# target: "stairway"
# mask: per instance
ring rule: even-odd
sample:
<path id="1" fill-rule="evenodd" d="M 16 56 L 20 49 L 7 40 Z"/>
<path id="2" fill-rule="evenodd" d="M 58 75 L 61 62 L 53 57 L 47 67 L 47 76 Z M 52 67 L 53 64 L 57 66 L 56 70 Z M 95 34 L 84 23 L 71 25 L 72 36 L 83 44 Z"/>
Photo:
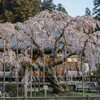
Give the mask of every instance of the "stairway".
<path id="1" fill-rule="evenodd" d="M 98 82 L 84 82 L 84 91 L 87 92 L 97 92 L 98 93 L 99 92 L 98 87 Z M 76 90 L 78 91 L 82 91 L 82 82 L 78 82 L 77 84 L 76 82 Z"/>

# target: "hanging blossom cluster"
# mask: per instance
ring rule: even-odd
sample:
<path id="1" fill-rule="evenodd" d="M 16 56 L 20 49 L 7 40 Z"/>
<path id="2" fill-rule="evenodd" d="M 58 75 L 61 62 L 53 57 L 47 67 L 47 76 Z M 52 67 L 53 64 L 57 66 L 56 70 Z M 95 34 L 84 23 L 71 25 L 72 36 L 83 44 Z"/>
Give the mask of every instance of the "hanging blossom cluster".
<path id="1" fill-rule="evenodd" d="M 95 34 L 90 34 L 86 44 L 85 51 L 84 49 L 85 56 L 88 60 L 90 64 L 91 68 L 91 72 L 92 71 L 96 70 L 96 64 L 100 64 L 100 32 L 98 31 L 96 32 L 93 33 Z"/>
<path id="2" fill-rule="evenodd" d="M 30 76 L 30 73 L 28 73 L 28 71 L 27 72 L 28 73 L 27 76 L 24 76 L 22 80 L 22 82 L 24 85 L 25 89 L 27 86 L 29 86 L 30 83 L 30 79 L 29 76 Z M 27 67 L 27 70 L 28 70 L 28 67 Z M 33 79 L 33 78 L 32 78 Z M 33 80 L 32 81 L 33 81 Z"/>
<path id="3" fill-rule="evenodd" d="M 6 66 L 5 68 L 7 68 L 8 67 L 10 71 L 10 74 L 11 72 L 12 76 L 16 76 L 17 78 L 18 74 L 18 73 L 21 67 L 19 63 L 16 59 L 16 55 L 14 51 L 10 50 L 11 51 L 6 51 L 5 53 L 1 52 L 0 64 L 1 68 L 0 66 L 0 71 L 4 70 L 3 69 L 4 62 Z M 0 73 L 1 75 L 1 71 Z M 13 71 L 12 72 L 12 70 L 13 70 Z"/>

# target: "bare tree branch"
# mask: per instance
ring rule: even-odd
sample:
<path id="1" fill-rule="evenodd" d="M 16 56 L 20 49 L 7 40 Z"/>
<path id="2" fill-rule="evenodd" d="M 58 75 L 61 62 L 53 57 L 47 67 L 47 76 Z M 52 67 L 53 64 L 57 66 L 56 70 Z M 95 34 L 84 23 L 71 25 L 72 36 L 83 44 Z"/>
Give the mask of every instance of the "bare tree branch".
<path id="1" fill-rule="evenodd" d="M 50 59 L 50 64 L 51 64 L 55 63 L 53 62 L 57 55 L 58 51 L 62 51 L 64 48 L 65 47 L 67 46 L 67 42 L 64 32 L 65 34 L 65 29 L 69 24 L 69 23 L 63 28 L 62 33 L 61 33 L 59 29 L 58 29 L 61 34 L 55 42 L 54 47 L 55 45 L 55 52 L 51 60 Z M 65 41 L 64 46 L 60 49 L 57 48 L 57 42 L 61 39 L 59 38 L 64 37 Z"/>
<path id="2" fill-rule="evenodd" d="M 72 53 L 70 54 L 69 54 L 61 60 L 52 64 L 53 67 L 60 64 L 64 63 L 66 59 L 73 55 L 76 55 L 76 53 Z"/>
<path id="3" fill-rule="evenodd" d="M 43 51 L 42 47 L 36 43 L 34 39 L 33 40 L 33 44 L 40 50 L 40 54 L 43 55 L 44 54 Z"/>

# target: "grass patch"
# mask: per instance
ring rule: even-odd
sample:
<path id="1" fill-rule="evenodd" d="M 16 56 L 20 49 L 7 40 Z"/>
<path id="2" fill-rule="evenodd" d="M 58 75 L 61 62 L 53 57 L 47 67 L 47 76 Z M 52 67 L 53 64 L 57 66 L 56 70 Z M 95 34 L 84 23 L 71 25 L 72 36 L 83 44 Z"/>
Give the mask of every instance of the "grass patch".
<path id="1" fill-rule="evenodd" d="M 53 97 L 57 96 L 61 97 L 64 96 L 62 97 L 69 96 L 82 96 L 83 95 L 82 92 L 66 92 L 58 94 L 53 93 L 49 93 L 48 91 L 47 96 L 48 97 Z M 100 94 L 94 93 L 86 93 L 85 91 L 84 96 L 90 95 L 88 96 L 100 96 Z M 39 96 L 37 92 L 36 94 L 36 97 L 43 97 L 43 91 L 42 93 L 41 91 Z M 34 93 L 32 94 L 33 96 L 34 98 Z M 24 96 L 19 96 L 22 97 Z M 29 96 L 28 95 L 28 97 L 29 97 Z"/>
<path id="2" fill-rule="evenodd" d="M 68 93 L 72 96 L 82 96 L 83 95 L 82 92 L 70 92 Z M 86 95 L 93 96 L 100 96 L 100 94 L 94 93 L 84 93 L 84 96 L 88 96 Z"/>
<path id="3" fill-rule="evenodd" d="M 51 93 L 48 92 L 47 95 L 47 97 L 56 97 L 54 96 L 61 97 L 70 97 L 81 96 L 82 98 L 82 92 L 67 92 L 59 94 Z M 96 93 L 84 93 L 84 96 L 88 96 L 86 95 L 98 97 L 99 96 L 100 97 L 100 95 Z M 60 100 L 87 100 L 85 97 L 84 99 L 80 98 L 78 99 L 77 97 L 76 99 L 74 98 L 72 99 L 57 99 Z M 36 97 L 43 97 L 43 92 L 41 92 L 39 96 L 37 92 L 36 94 Z M 100 98 L 91 98 L 90 100 L 100 100 Z M 35 99 L 38 100 L 56 100 L 54 99 Z M 34 94 L 33 92 L 33 96 L 34 98 Z M 19 96 L 22 97 L 24 96 Z M 29 96 L 28 95 L 28 97 L 29 97 Z M 30 99 L 29 98 L 29 100 L 30 100 Z"/>

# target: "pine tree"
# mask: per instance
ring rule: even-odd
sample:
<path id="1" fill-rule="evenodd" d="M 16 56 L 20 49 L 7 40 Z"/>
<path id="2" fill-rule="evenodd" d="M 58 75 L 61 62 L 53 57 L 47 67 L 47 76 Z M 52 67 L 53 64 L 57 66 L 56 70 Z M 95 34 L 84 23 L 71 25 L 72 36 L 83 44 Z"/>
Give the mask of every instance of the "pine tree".
<path id="1" fill-rule="evenodd" d="M 34 5 L 33 15 L 34 15 L 41 11 L 40 4 L 41 4 L 41 0 L 33 0 L 33 7 Z"/>
<path id="2" fill-rule="evenodd" d="M 91 12 L 89 8 L 87 7 L 85 10 L 85 15 L 91 15 Z"/>
<path id="3" fill-rule="evenodd" d="M 15 22 L 20 21 L 22 22 L 26 20 L 27 19 L 29 18 L 27 17 L 31 17 L 35 15 L 38 11 L 38 9 L 39 5 L 38 0 L 15 0 L 14 4 L 13 5 L 13 12 L 16 17 L 15 20 Z"/>
<path id="4" fill-rule="evenodd" d="M 1 0 L 0 4 L 1 6 L 0 5 L 1 9 L 0 14 L 2 14 L 4 18 L 5 23 L 6 21 L 13 22 L 22 22 L 26 20 L 30 17 L 32 17 L 37 13 L 39 12 L 39 0 L 8 0 L 10 1 L 6 0 L 5 1 L 4 3 L 4 0 Z"/>
<path id="5" fill-rule="evenodd" d="M 56 6 L 53 2 L 53 0 L 43 0 L 42 5 L 42 10 L 46 10 L 46 9 L 50 11 L 54 10 Z"/>
<path id="6" fill-rule="evenodd" d="M 92 2 L 94 2 L 93 15 L 95 15 L 95 18 L 100 21 L 100 0 L 95 0 Z"/>
<path id="7" fill-rule="evenodd" d="M 5 20 L 10 21 L 8 22 L 13 22 L 14 20 L 14 16 L 11 11 L 5 10 Z"/>
<path id="8" fill-rule="evenodd" d="M 55 8 L 59 11 L 62 11 L 66 13 L 67 13 L 66 10 L 61 3 L 58 3 L 57 8 Z"/>
<path id="9" fill-rule="evenodd" d="M 0 14 L 3 14 L 5 7 L 5 1 L 4 0 L 0 0 Z"/>

